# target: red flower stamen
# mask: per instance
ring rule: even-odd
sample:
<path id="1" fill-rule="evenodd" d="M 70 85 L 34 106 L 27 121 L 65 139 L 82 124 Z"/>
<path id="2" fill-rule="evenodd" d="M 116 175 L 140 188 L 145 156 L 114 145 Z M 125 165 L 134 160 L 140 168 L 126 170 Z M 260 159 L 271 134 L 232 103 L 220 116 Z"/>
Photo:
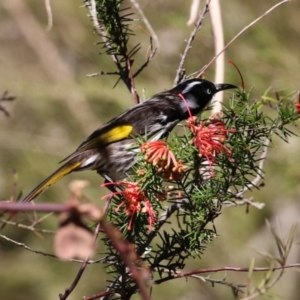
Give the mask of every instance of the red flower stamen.
<path id="1" fill-rule="evenodd" d="M 298 94 L 298 99 L 295 103 L 296 112 L 299 116 L 300 114 L 300 91 Z"/>
<path id="2" fill-rule="evenodd" d="M 122 206 L 125 205 L 125 213 L 131 217 L 128 226 L 128 230 L 131 230 L 132 228 L 134 218 L 137 213 L 140 212 L 148 214 L 148 218 L 149 230 L 151 231 L 156 218 L 155 213 L 149 199 L 146 196 L 137 183 L 131 182 L 117 182 L 113 183 L 106 183 L 102 185 L 104 186 L 113 185 L 117 185 L 121 186 L 124 190 L 117 192 L 113 192 L 101 198 L 106 198 L 112 196 L 118 195 L 122 195 L 124 199 L 116 208 L 115 211 L 119 211 Z"/>
<path id="3" fill-rule="evenodd" d="M 162 173 L 163 178 L 167 180 L 180 180 L 182 177 L 184 172 L 188 167 L 184 165 L 182 161 L 177 161 L 173 152 L 169 148 L 166 142 L 162 141 L 154 141 L 152 142 L 147 142 L 141 145 L 141 151 L 146 154 L 144 157 L 146 161 L 156 167 L 158 173 Z"/>
<path id="4" fill-rule="evenodd" d="M 234 129 L 226 129 L 225 124 L 219 120 L 215 120 L 207 126 L 205 126 L 203 121 L 198 125 L 195 124 L 196 117 L 187 119 L 187 126 L 192 132 L 194 137 L 193 140 L 194 145 L 198 148 L 199 156 L 205 157 L 211 168 L 211 176 L 214 176 L 212 165 L 217 162 L 217 158 L 216 158 L 219 153 L 223 153 L 230 158 L 231 153 L 232 153 L 230 149 L 223 144 L 227 140 L 227 135 L 229 132 L 233 133 L 237 131 Z"/>

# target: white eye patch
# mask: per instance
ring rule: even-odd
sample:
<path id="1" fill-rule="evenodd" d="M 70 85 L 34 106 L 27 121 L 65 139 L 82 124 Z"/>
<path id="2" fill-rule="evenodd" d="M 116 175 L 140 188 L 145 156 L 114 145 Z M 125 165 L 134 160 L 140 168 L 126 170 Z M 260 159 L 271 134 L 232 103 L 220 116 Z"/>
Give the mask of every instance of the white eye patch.
<path id="1" fill-rule="evenodd" d="M 188 84 L 187 84 L 186 88 L 182 91 L 182 94 L 188 93 L 193 87 L 197 85 L 201 85 L 202 83 L 203 82 L 195 81 L 197 82 L 192 82 Z"/>

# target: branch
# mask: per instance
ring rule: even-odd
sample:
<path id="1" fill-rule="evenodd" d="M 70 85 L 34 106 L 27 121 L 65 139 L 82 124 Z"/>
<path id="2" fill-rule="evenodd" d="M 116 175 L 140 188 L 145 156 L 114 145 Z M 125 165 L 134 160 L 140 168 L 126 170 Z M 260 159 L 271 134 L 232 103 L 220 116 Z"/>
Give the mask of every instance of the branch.
<path id="1" fill-rule="evenodd" d="M 16 202 L 6 201 L 0 201 L 0 211 L 11 212 L 29 211 L 50 212 L 60 213 L 72 210 L 75 207 L 72 205 L 63 204 L 45 203 L 36 204 L 34 203 Z"/>
<path id="2" fill-rule="evenodd" d="M 133 60 L 130 57 L 129 53 L 127 51 L 125 57 L 126 61 L 126 65 L 128 70 L 128 75 L 130 82 L 131 89 L 130 92 L 132 93 L 134 100 L 135 104 L 141 103 L 140 102 L 139 96 L 136 90 L 135 84 L 134 77 L 132 69 Z M 123 80 L 124 82 L 124 79 Z"/>
<path id="3" fill-rule="evenodd" d="M 53 258 L 57 258 L 58 260 L 58 257 L 53 254 L 46 253 L 35 249 L 31 248 L 25 244 L 23 243 L 21 243 L 11 239 L 4 235 L 0 234 L 0 237 L 5 240 L 14 244 L 27 250 L 34 253 L 43 255 L 44 256 L 52 257 Z"/>
<path id="4" fill-rule="evenodd" d="M 5 91 L 0 98 L 0 107 L 0 111 L 4 111 L 2 112 L 4 113 L 6 117 L 10 117 L 10 115 L 6 108 L 1 104 L 1 102 L 4 102 L 11 101 L 15 100 L 15 97 L 14 96 L 10 96 L 8 95 L 8 91 Z"/>
<path id="5" fill-rule="evenodd" d="M 235 284 L 225 281 L 225 278 L 224 278 L 221 280 L 214 279 L 209 277 L 210 276 L 204 277 L 197 275 L 191 275 L 192 279 L 193 278 L 199 279 L 205 282 L 209 282 L 213 284 L 211 285 L 214 286 L 214 284 L 219 284 L 224 285 L 231 288 L 234 292 L 235 296 L 238 292 L 243 293 L 245 292 L 241 289 L 246 287 L 246 285 L 242 284 Z"/>
<path id="6" fill-rule="evenodd" d="M 104 26 L 99 23 L 98 18 L 97 8 L 95 0 L 85 0 L 86 6 L 88 8 L 93 21 L 93 24 L 97 32 L 102 39 L 104 43 L 106 48 L 108 49 L 111 54 L 112 59 L 116 65 L 119 71 L 119 74 L 122 80 L 125 84 L 128 89 L 132 94 L 134 98 L 135 104 L 139 103 L 139 96 L 136 90 L 135 85 L 134 78 L 132 70 L 132 61 L 130 57 L 130 53 L 126 49 L 126 53 L 123 53 L 123 57 L 125 62 L 126 68 L 123 67 L 118 57 L 113 49 L 113 47 L 109 40 L 107 36 L 106 29 Z M 126 42 L 124 46 L 126 48 Z M 124 70 L 127 69 L 127 72 Z"/>
<path id="7" fill-rule="evenodd" d="M 195 37 L 197 32 L 201 27 L 203 21 L 206 14 L 209 10 L 209 6 L 210 0 L 206 0 L 206 3 L 205 8 L 202 13 L 199 17 L 197 22 L 192 32 L 191 33 L 186 45 L 185 49 L 178 67 L 174 81 L 174 86 L 178 84 L 182 79 L 184 70 L 183 66 L 187 57 L 187 55 L 191 47 L 191 45 Z"/>
<path id="8" fill-rule="evenodd" d="M 235 284 L 228 282 L 225 281 L 227 273 L 225 273 L 225 275 L 223 279 L 221 280 L 211 278 L 210 275 L 206 276 L 206 277 L 198 275 L 191 275 L 190 277 L 200 280 L 204 282 L 211 282 L 213 287 L 215 283 L 227 286 L 231 288 L 235 291 L 238 292 L 243 293 L 245 292 L 241 289 L 247 287 L 247 285 L 241 284 Z M 168 275 L 170 274 L 170 270 L 167 270 L 162 273 L 164 273 Z M 181 271 L 178 271 L 173 274 L 183 274 L 179 272 Z M 157 271 L 156 268 L 155 270 Z M 160 271 L 162 271 L 161 269 Z"/>
<path id="9" fill-rule="evenodd" d="M 267 139 L 263 149 L 262 152 L 262 154 L 260 158 L 260 161 L 258 170 L 257 175 L 252 181 L 250 185 L 246 185 L 242 190 L 238 192 L 235 196 L 238 198 L 242 197 L 243 194 L 251 188 L 259 186 L 259 182 L 263 179 L 263 170 L 264 164 L 266 160 L 268 150 L 270 142 L 270 139 Z"/>
<path id="10" fill-rule="evenodd" d="M 111 296 L 115 293 L 112 291 L 104 291 L 106 292 L 101 292 L 93 295 L 91 296 L 83 297 L 83 300 L 88 300 L 101 299 L 99 298 L 103 299 L 104 296 Z"/>
<path id="11" fill-rule="evenodd" d="M 6 220 L 0 220 L 2 223 L 14 226 L 18 228 L 26 229 L 35 232 L 39 232 L 49 234 L 55 234 L 55 231 L 46 229 L 36 228 L 31 225 L 32 226 L 28 226 L 17 222 L 14 222 Z"/>
<path id="12" fill-rule="evenodd" d="M 177 200 L 174 204 L 166 208 L 166 209 L 159 219 L 155 228 L 149 234 L 147 239 L 142 246 L 137 250 L 137 254 L 138 256 L 142 256 L 145 251 L 145 250 L 156 236 L 159 230 L 165 223 L 175 211 L 179 210 L 183 203 L 187 202 L 186 201 L 181 199 L 182 200 Z M 111 283 L 106 292 L 108 292 L 117 285 L 119 281 L 119 277 L 118 279 Z M 101 300 L 107 300 L 111 297 L 111 293 L 108 294 L 103 294 Z"/>
<path id="13" fill-rule="evenodd" d="M 145 250 L 150 244 L 157 234 L 159 230 L 165 223 L 175 211 L 179 210 L 183 204 L 187 202 L 187 200 L 185 199 L 177 199 L 175 203 L 168 207 L 166 209 L 157 222 L 157 224 L 155 227 L 155 229 L 150 232 L 147 239 L 144 243 L 142 247 L 137 250 L 137 254 L 141 256 L 144 252 Z"/>
<path id="14" fill-rule="evenodd" d="M 226 201 L 222 203 L 222 207 L 225 208 L 226 208 L 234 206 L 240 206 L 247 205 L 247 212 L 249 206 L 252 206 L 260 210 L 264 208 L 265 207 L 265 203 L 264 203 L 253 201 L 254 198 L 252 197 L 248 198 L 237 198 L 240 199 L 233 202 L 228 202 Z"/>
<path id="15" fill-rule="evenodd" d="M 104 42 L 106 47 L 111 50 L 113 49 L 112 45 L 110 44 L 106 35 L 106 31 L 104 27 L 99 24 L 97 16 L 96 4 L 95 0 L 90 0 L 90 2 L 87 0 L 86 3 L 86 7 L 89 9 L 90 15 L 92 18 L 93 24 L 96 31 L 102 39 Z M 124 71 L 116 55 L 112 53 L 111 56 L 119 71 L 120 76 L 123 78 L 122 75 L 124 75 Z M 129 90 L 130 91 L 131 91 L 131 87 L 125 80 L 124 82 Z"/>
<path id="16" fill-rule="evenodd" d="M 118 72 L 109 72 L 101 71 L 98 73 L 94 73 L 85 75 L 88 77 L 94 77 L 104 75 L 120 75 L 120 73 Z"/>
<path id="17" fill-rule="evenodd" d="M 175 274 L 170 275 L 167 277 L 159 279 L 154 281 L 154 284 L 160 284 L 163 282 L 168 281 L 173 279 L 177 279 L 185 277 L 189 277 L 195 275 L 195 274 L 214 273 L 226 271 L 227 272 L 240 272 L 245 273 L 250 271 L 250 270 L 254 272 L 261 272 L 274 271 L 287 269 L 294 268 L 300 268 L 300 263 L 294 263 L 296 264 L 291 264 L 283 266 L 275 267 L 272 268 L 268 267 L 255 267 L 251 269 L 247 267 L 224 267 L 212 268 L 196 270 L 185 272 L 179 272 Z"/>
<path id="18" fill-rule="evenodd" d="M 147 282 L 150 278 L 150 274 L 148 269 L 140 263 L 140 257 L 136 254 L 134 245 L 123 239 L 121 233 L 108 222 L 103 221 L 102 226 L 106 234 L 115 248 L 118 252 L 120 257 L 123 261 L 127 267 L 126 270 L 135 281 L 140 294 L 141 294 L 143 300 L 150 300 L 146 287 L 147 287 Z M 112 284 L 119 282 L 119 279 Z M 129 295 L 132 293 L 127 291 Z"/>
<path id="19" fill-rule="evenodd" d="M 157 50 L 160 46 L 159 40 L 153 28 L 148 20 L 145 15 L 139 4 L 135 1 L 137 0 L 130 0 L 133 5 L 140 15 L 146 27 L 149 32 L 151 37 L 155 40 L 156 46 L 156 48 Z"/>
<path id="20" fill-rule="evenodd" d="M 25 248 L 24 249 L 34 253 L 53 258 L 61 260 L 60 259 L 60 258 L 53 254 L 48 253 L 33 249 L 34 248 L 31 248 L 24 243 L 21 243 L 7 237 L 7 236 L 0 234 L 0 237 L 9 242 L 21 247 L 21 248 Z M 101 259 L 97 260 L 90 260 L 86 263 L 90 264 L 93 264 L 98 263 L 103 261 L 105 259 Z M 68 259 L 69 262 L 83 262 L 82 260 L 76 259 Z"/>
<path id="21" fill-rule="evenodd" d="M 133 76 L 134 78 L 140 74 L 148 65 L 151 62 L 155 55 L 157 50 L 157 48 L 153 49 L 152 43 L 152 39 L 150 39 L 150 53 L 147 58 L 146 62 L 135 72 Z"/>

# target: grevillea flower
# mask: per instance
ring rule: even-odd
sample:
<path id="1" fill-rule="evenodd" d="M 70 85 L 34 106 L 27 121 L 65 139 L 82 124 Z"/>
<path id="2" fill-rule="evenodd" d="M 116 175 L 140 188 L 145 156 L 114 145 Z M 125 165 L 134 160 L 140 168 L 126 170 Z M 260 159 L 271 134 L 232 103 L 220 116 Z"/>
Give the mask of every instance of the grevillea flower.
<path id="1" fill-rule="evenodd" d="M 158 173 L 162 173 L 163 178 L 167 180 L 180 180 L 182 177 L 184 172 L 188 167 L 184 165 L 182 161 L 180 160 L 177 161 L 173 153 L 169 148 L 166 142 L 162 141 L 154 141 L 150 142 L 147 142 L 141 145 L 141 151 L 145 154 L 144 159 L 149 163 L 156 167 Z"/>
<path id="2" fill-rule="evenodd" d="M 298 98 L 296 102 L 295 101 L 295 106 L 296 112 L 299 116 L 300 114 L 300 91 L 298 97 Z"/>
<path id="3" fill-rule="evenodd" d="M 225 125 L 222 121 L 218 120 L 212 120 L 210 124 L 206 127 L 203 121 L 196 125 L 196 117 L 190 117 L 187 121 L 187 126 L 191 131 L 193 135 L 193 143 L 197 148 L 199 152 L 199 156 L 205 157 L 211 167 L 217 160 L 216 156 L 220 153 L 224 153 L 229 158 L 232 153 L 230 149 L 223 144 L 227 138 L 227 134 L 236 132 L 236 129 L 226 129 Z"/>
<path id="4" fill-rule="evenodd" d="M 103 186 L 112 185 L 119 185 L 122 190 L 118 192 L 113 192 L 108 195 L 104 196 L 104 198 L 111 196 L 118 195 L 122 195 L 124 199 L 116 208 L 116 212 L 119 211 L 122 206 L 125 205 L 125 213 L 131 217 L 128 226 L 128 230 L 132 230 L 133 221 L 136 214 L 140 212 L 148 214 L 148 218 L 149 230 L 151 231 L 156 218 L 155 213 L 149 199 L 146 196 L 137 183 L 133 182 L 118 182 L 114 183 L 107 183 Z"/>

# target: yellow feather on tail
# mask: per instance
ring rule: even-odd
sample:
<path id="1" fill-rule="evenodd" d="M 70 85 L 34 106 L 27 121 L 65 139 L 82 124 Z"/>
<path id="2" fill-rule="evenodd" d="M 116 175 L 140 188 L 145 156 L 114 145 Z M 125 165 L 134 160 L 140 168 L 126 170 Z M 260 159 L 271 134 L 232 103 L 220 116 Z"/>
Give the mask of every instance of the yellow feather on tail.
<path id="1" fill-rule="evenodd" d="M 76 162 L 68 162 L 61 167 L 53 173 L 42 182 L 25 197 L 22 201 L 23 202 L 29 202 L 36 198 L 37 196 L 43 192 L 52 185 L 58 181 L 63 177 L 73 171 L 81 165 L 81 164 L 80 160 Z"/>

